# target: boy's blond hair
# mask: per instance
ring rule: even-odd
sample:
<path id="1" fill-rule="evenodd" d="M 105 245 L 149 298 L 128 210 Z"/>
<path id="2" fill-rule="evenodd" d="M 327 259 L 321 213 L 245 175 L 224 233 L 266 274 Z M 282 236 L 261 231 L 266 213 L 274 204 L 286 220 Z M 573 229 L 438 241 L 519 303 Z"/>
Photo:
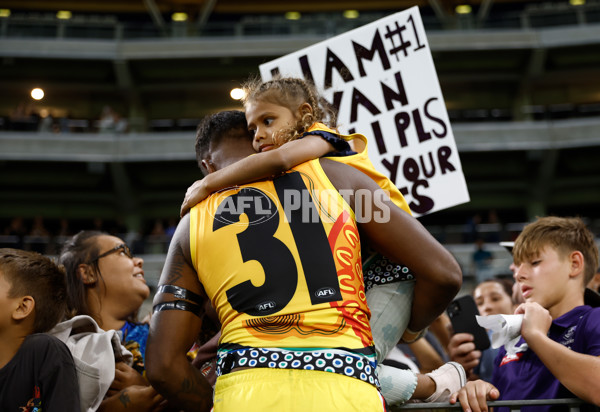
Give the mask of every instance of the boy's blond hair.
<path id="1" fill-rule="evenodd" d="M 534 258 L 547 246 L 554 247 L 561 256 L 565 257 L 573 251 L 580 251 L 584 258 L 584 273 L 583 286 L 587 285 L 594 275 L 598 266 L 598 249 L 595 242 L 593 233 L 588 229 L 586 225 L 580 218 L 572 217 L 558 217 L 550 216 L 539 218 L 533 223 L 527 225 L 515 241 L 513 252 L 513 258 L 516 265 L 526 260 Z"/>

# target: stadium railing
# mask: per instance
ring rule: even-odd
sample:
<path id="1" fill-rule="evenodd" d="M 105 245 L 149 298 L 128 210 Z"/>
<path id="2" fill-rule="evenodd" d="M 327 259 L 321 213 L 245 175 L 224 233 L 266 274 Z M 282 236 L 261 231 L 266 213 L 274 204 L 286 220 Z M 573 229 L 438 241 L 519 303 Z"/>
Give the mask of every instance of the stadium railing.
<path id="1" fill-rule="evenodd" d="M 529 406 L 556 405 L 562 406 L 561 410 L 567 410 L 570 412 L 579 412 L 582 405 L 589 405 L 580 399 L 574 398 L 568 398 L 566 399 L 549 399 L 527 400 L 514 400 L 492 401 L 488 402 L 488 407 L 509 407 L 511 412 L 516 412 L 520 411 L 522 407 Z M 389 408 L 391 412 L 397 412 L 409 410 L 463 410 L 460 404 L 451 405 L 448 403 L 411 403 Z M 597 411 L 598 407 L 590 406 Z"/>

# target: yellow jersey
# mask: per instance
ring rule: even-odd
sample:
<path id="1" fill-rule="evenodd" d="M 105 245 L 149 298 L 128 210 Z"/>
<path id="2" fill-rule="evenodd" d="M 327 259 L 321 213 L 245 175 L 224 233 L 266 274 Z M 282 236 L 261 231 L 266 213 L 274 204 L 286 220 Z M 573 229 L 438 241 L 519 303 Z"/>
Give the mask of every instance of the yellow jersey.
<path id="1" fill-rule="evenodd" d="M 353 211 L 328 179 L 317 159 L 297 166 L 280 177 L 216 192 L 190 210 L 190 243 L 193 264 L 222 325 L 221 345 L 229 344 L 258 348 L 344 348 L 358 352 L 373 345 L 369 322 L 370 314 L 365 297 L 359 237 Z"/>

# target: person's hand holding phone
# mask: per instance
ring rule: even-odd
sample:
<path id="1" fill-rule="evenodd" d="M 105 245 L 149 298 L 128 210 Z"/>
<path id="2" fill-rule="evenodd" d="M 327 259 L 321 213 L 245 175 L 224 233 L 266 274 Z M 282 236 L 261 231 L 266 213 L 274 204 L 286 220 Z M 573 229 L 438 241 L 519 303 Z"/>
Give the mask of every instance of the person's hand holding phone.
<path id="1" fill-rule="evenodd" d="M 448 315 L 452 324 L 453 334 L 448 344 L 448 353 L 451 360 L 460 363 L 467 373 L 469 380 L 477 379 L 478 377 L 473 373 L 473 369 L 479 365 L 483 350 L 487 349 L 490 345 L 490 341 L 487 334 L 486 330 L 479 325 L 476 318 L 479 313 L 478 309 L 472 296 L 466 295 L 451 302 L 447 310 Z"/>
<path id="2" fill-rule="evenodd" d="M 475 379 L 478 377 L 473 374 L 473 369 L 479 364 L 482 353 L 476 349 L 473 335 L 469 333 L 456 333 L 450 338 L 447 349 L 450 360 L 460 363 L 467 373 L 468 379 Z"/>

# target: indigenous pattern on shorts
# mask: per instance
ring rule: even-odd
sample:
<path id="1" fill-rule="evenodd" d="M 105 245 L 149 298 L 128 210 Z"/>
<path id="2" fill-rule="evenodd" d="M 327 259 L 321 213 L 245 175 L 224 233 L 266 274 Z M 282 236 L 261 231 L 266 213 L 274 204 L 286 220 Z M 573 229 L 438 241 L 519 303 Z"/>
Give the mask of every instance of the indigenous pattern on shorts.
<path id="1" fill-rule="evenodd" d="M 366 292 L 375 285 L 381 285 L 395 282 L 413 280 L 414 276 L 408 267 L 394 263 L 384 256 L 378 255 L 365 262 L 363 270 L 365 289 Z"/>
<path id="2" fill-rule="evenodd" d="M 240 348 L 242 349 L 227 350 L 219 349 L 217 363 L 217 377 L 226 374 L 238 367 L 293 369 L 315 370 L 329 372 L 356 378 L 375 386 L 379 389 L 380 385 L 375 371 L 376 363 L 361 355 L 339 350 L 313 350 L 309 351 L 266 348 Z"/>

